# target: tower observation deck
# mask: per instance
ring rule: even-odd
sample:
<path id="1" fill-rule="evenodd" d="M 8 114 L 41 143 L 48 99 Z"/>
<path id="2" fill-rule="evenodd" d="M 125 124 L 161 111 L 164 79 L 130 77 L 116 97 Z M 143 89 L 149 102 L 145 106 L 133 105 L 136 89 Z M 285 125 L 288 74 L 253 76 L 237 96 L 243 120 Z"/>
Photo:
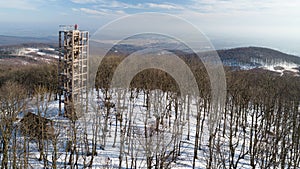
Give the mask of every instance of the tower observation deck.
<path id="1" fill-rule="evenodd" d="M 61 26 L 62 29 L 59 32 L 59 51 L 58 74 L 59 108 L 59 114 L 74 119 L 78 118 L 79 115 L 87 111 L 88 97 L 88 84 L 87 86 L 88 78 L 88 70 L 89 48 L 89 31 L 82 31 L 77 29 L 77 24 L 73 27 L 67 26 Z"/>

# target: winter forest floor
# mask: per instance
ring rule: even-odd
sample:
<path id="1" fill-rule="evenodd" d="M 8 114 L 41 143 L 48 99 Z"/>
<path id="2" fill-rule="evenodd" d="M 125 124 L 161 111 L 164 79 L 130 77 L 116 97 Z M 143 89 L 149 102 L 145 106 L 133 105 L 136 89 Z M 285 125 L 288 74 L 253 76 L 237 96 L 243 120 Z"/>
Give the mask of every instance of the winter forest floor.
<path id="1" fill-rule="evenodd" d="M 55 129 L 50 133 L 51 137 L 36 137 L 25 135 L 20 127 L 21 119 L 14 123 L 16 133 L 10 142 L 9 161 L 9 166 L 15 165 L 19 168 L 24 168 L 25 164 L 29 168 L 153 168 L 194 168 L 220 168 L 252 168 L 253 164 L 257 168 L 271 168 L 280 164 L 285 169 L 288 165 L 292 168 L 299 168 L 299 149 L 294 147 L 297 142 L 294 132 L 279 125 L 275 119 L 268 119 L 278 126 L 274 126 L 267 123 L 266 117 L 259 113 L 263 109 L 252 104 L 245 107 L 226 106 L 228 110 L 226 114 L 222 114 L 215 131 L 210 135 L 209 128 L 209 105 L 202 99 L 197 100 L 192 97 L 177 98 L 175 93 L 154 90 L 145 92 L 136 90 L 111 90 L 97 95 L 95 91 L 89 95 L 88 113 L 81 115 L 79 119 L 74 121 L 58 115 L 58 101 L 49 101 L 48 95 L 42 95 L 29 101 L 32 106 L 28 106 L 27 110 L 39 115 L 46 117 L 51 120 L 51 126 Z M 23 117 L 24 113 L 20 113 L 19 120 Z M 279 123 L 289 122 L 290 118 Z M 48 127 L 41 125 L 42 129 Z M 0 159 L 4 156 L 1 152 Z"/>

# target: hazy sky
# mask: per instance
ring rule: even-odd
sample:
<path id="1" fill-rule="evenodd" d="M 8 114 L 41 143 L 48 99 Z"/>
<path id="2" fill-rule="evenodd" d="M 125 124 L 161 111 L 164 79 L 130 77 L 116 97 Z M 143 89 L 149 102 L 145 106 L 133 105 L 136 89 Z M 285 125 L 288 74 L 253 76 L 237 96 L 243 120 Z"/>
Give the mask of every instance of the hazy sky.
<path id="1" fill-rule="evenodd" d="M 113 20 L 125 15 L 143 12 L 160 12 L 172 14 L 183 18 L 192 23 L 200 29 L 217 45 L 226 47 L 237 46 L 265 46 L 282 50 L 289 53 L 300 54 L 300 0 L 201 0 L 133 0 L 129 1 L 121 0 L 0 0 L 0 35 L 13 35 L 34 36 L 38 37 L 43 36 L 53 36 L 57 35 L 58 25 L 79 23 L 80 28 L 89 30 L 92 32 Z"/>

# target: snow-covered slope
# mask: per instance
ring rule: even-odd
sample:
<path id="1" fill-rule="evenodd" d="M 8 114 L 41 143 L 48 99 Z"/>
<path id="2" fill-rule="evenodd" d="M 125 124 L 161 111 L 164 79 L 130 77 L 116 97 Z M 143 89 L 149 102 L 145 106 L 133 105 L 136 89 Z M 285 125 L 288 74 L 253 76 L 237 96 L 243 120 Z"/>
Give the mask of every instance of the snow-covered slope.
<path id="1" fill-rule="evenodd" d="M 0 50 L 0 63 L 10 65 L 23 65 L 34 64 L 47 63 L 51 63 L 55 62 L 58 58 L 58 53 L 54 48 L 46 47 L 34 48 L 36 47 L 12 47 L 6 48 L 2 47 Z"/>
<path id="2" fill-rule="evenodd" d="M 287 73 L 298 75 L 300 66 L 300 57 L 286 54 L 278 51 L 266 48 L 254 47 L 249 47 L 247 48 L 238 48 L 223 50 L 218 51 L 219 55 L 225 66 L 232 67 L 236 69 L 248 70 L 252 69 L 259 68 L 275 72 L 282 74 Z"/>
<path id="3" fill-rule="evenodd" d="M 177 109 L 171 93 L 166 93 L 159 90 L 148 92 L 150 107 L 146 107 L 146 96 L 143 92 L 136 90 L 127 91 L 114 89 L 109 91 L 111 106 L 106 106 L 105 94 L 100 91 L 100 95 L 90 93 L 89 111 L 81 117 L 74 123 L 66 118 L 58 115 L 58 101 L 53 101 L 49 102 L 46 100 L 41 102 L 37 109 L 35 98 L 30 101 L 32 105 L 27 110 L 38 114 L 38 110 L 45 117 L 52 120 L 57 136 L 52 140 L 43 140 L 44 148 L 43 155 L 46 160 L 39 160 L 40 155 L 37 141 L 33 139 L 28 144 L 28 164 L 33 168 L 43 168 L 45 164 L 49 167 L 53 165 L 53 154 L 55 150 L 57 157 L 56 162 L 57 168 L 72 168 L 69 163 L 71 159 L 72 167 L 85 168 L 91 164 L 90 168 L 139 168 L 143 169 L 147 167 L 149 161 L 153 169 L 158 162 L 165 168 L 171 168 L 184 169 L 193 168 L 193 163 L 197 169 L 204 169 L 211 164 L 213 168 L 227 168 L 232 165 L 230 161 L 234 162 L 237 168 L 251 168 L 250 163 L 251 158 L 249 148 L 253 142 L 250 127 L 254 123 L 253 119 L 257 119 L 255 123 L 262 120 L 262 116 L 257 116 L 256 112 L 253 111 L 254 107 L 250 105 L 246 110 L 245 121 L 240 121 L 242 127 L 236 128 L 234 119 L 229 118 L 218 125 L 226 128 L 225 132 L 217 131 L 211 146 L 211 134 L 209 131 L 210 124 L 208 110 L 205 110 L 202 100 L 197 104 L 195 99 L 188 100 L 188 98 L 180 99 Z M 197 112 L 200 113 L 201 123 L 198 127 L 200 133 L 197 151 L 197 157 L 194 163 L 195 147 L 195 134 L 197 130 Z M 21 149 L 24 144 L 24 136 L 19 135 L 17 139 L 17 143 Z M 275 135 L 271 131 L 265 135 L 271 139 Z M 258 157 L 256 160 L 258 166 L 262 165 Z M 258 144 L 268 144 L 262 141 Z M 94 154 L 92 152 L 94 144 L 95 145 Z M 22 159 L 22 152 L 20 152 L 20 159 Z M 48 107 L 47 111 L 44 111 L 46 106 Z M 18 117 L 22 118 L 23 114 Z M 231 124 L 233 119 L 234 125 Z M 158 129 L 156 127 L 159 122 Z"/>

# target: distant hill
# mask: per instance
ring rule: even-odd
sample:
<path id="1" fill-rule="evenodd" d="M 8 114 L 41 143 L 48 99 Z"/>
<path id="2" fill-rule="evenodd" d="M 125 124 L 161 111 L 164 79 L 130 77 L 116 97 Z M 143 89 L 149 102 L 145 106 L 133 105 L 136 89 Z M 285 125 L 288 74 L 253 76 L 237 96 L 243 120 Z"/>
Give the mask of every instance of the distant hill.
<path id="1" fill-rule="evenodd" d="M 238 70 L 242 69 L 243 70 L 264 69 L 264 70 L 276 72 L 282 75 L 282 74 L 286 73 L 295 74 L 299 75 L 300 65 L 300 57 L 288 54 L 272 49 L 260 47 L 243 47 L 239 48 L 216 50 L 224 66 L 230 67 L 234 70 Z M 110 54 L 116 55 L 125 56 L 143 49 L 147 48 L 148 46 L 144 45 L 138 45 L 118 44 L 111 49 Z M 181 50 L 181 48 L 176 48 L 170 52 L 174 52 L 176 55 L 185 57 L 196 56 L 193 54 L 189 53 L 189 50 Z M 168 49 L 173 44 L 164 44 L 159 48 L 164 48 Z M 210 56 L 211 52 L 206 52 L 198 54 L 202 55 L 206 55 Z M 187 47 L 178 46 L 183 49 Z M 174 43 L 173 46 L 178 47 Z M 156 47 L 152 45 L 149 47 Z"/>
<path id="2" fill-rule="evenodd" d="M 58 45 L 57 42 L 58 41 L 57 37 L 43 37 L 39 38 L 33 37 L 26 37 L 8 36 L 0 35 L 0 66 L 23 65 L 33 64 L 50 63 L 56 61 L 57 54 L 56 50 Z M 47 49 L 51 49 L 50 51 Z"/>
<path id="3" fill-rule="evenodd" d="M 300 57 L 283 53 L 282 52 L 267 48 L 257 47 L 244 47 L 242 48 L 238 48 L 219 50 L 217 51 L 222 61 L 226 63 L 228 62 L 231 63 L 250 64 L 255 62 L 257 65 L 261 64 L 257 62 L 262 62 L 268 64 L 272 64 L 280 62 L 288 62 L 298 64 L 300 65 Z"/>
<path id="4" fill-rule="evenodd" d="M 57 43 L 58 39 L 57 38 L 52 36 L 46 37 L 37 38 L 35 37 L 24 37 L 10 36 L 0 35 L 0 46 L 16 45 L 32 43 L 45 43 L 50 44 Z"/>
<path id="5" fill-rule="evenodd" d="M 217 50 L 218 53 L 224 65 L 236 69 L 241 69 L 245 70 L 254 69 L 264 69 L 279 73 L 288 72 L 299 73 L 300 67 L 300 57 L 288 54 L 272 49 L 260 47 L 242 47 L 238 48 Z M 25 54 L 27 55 L 20 54 L 19 49 L 28 50 L 25 48 L 34 48 L 44 50 L 47 48 L 51 48 L 57 51 L 58 41 L 57 37 L 44 37 L 42 38 L 28 37 L 4 36 L 0 34 L 0 63 L 4 64 L 9 60 L 11 65 L 17 61 L 21 63 L 23 59 L 28 63 L 34 63 L 32 57 L 28 58 L 31 55 Z M 137 51 L 152 47 L 150 48 L 172 49 L 177 54 L 188 57 L 191 55 L 190 50 L 186 50 L 186 46 L 173 42 L 164 42 L 158 43 L 155 41 L 145 41 L 149 43 L 143 43 L 119 44 L 110 49 L 110 54 L 124 56 L 128 55 Z M 103 43 L 90 43 L 90 49 L 93 48 L 93 52 L 102 55 L 103 49 L 111 45 Z M 35 62 L 40 60 L 46 56 L 41 56 L 37 53 L 33 52 L 30 54 L 34 56 Z M 48 53 L 49 58 L 55 58 L 50 54 L 54 53 Z"/>
<path id="6" fill-rule="evenodd" d="M 224 65 L 236 69 L 250 70 L 257 69 L 263 69 L 275 72 L 282 74 L 286 73 L 299 75 L 300 65 L 300 57 L 288 54 L 275 50 L 267 48 L 257 47 L 241 47 L 243 48 L 238 48 L 219 50 L 217 51 Z"/>
<path id="7" fill-rule="evenodd" d="M 55 48 L 51 45 L 39 43 L 28 43 L 28 44 L 0 46 L 0 66 L 9 66 L 13 65 L 15 66 L 26 65 L 31 65 L 56 62 L 58 55 L 57 49 Z"/>

